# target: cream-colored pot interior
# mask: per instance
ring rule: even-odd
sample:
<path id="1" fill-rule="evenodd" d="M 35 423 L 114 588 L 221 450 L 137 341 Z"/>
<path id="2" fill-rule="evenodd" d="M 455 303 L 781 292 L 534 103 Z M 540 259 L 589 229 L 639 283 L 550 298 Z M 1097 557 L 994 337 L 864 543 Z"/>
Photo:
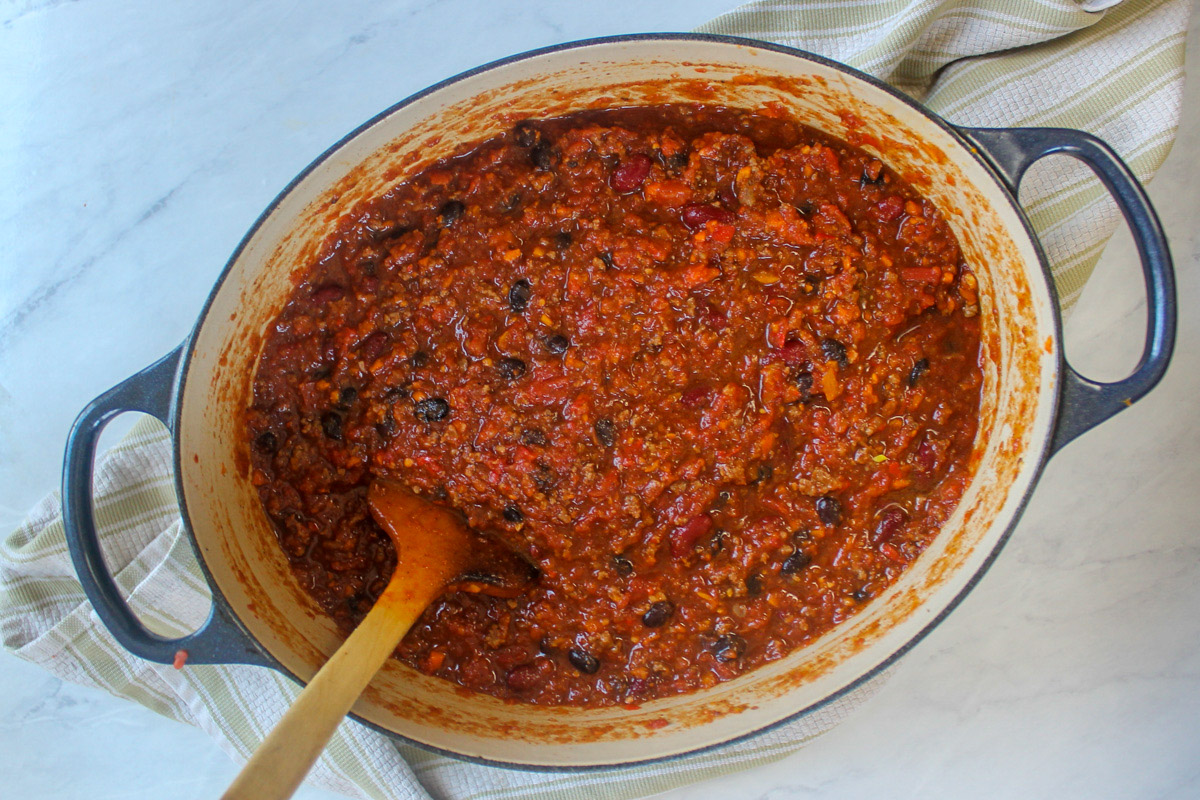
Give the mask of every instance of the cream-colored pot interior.
<path id="1" fill-rule="evenodd" d="M 248 479 L 240 423 L 264 328 L 285 302 L 295 270 L 304 266 L 339 216 L 360 200 L 381 192 L 415 166 L 447 154 L 459 143 L 496 134 L 521 119 L 592 107 L 688 100 L 751 107 L 774 101 L 811 126 L 857 143 L 902 172 L 945 212 L 981 282 L 986 369 L 983 416 L 974 456 L 978 471 L 960 506 L 937 540 L 896 585 L 818 643 L 733 681 L 690 695 L 647 703 L 635 710 L 532 707 L 465 693 L 392 660 L 353 710 L 366 721 L 415 741 L 462 755 L 515 764 L 557 766 L 628 763 L 682 753 L 743 736 L 812 708 L 882 667 L 949 608 L 983 568 L 1015 518 L 1036 474 L 1051 429 L 1058 347 L 1050 298 L 1034 246 L 1009 198 L 981 162 L 950 133 L 896 96 L 830 65 L 784 52 L 725 41 L 642 37 L 564 48 L 509 61 L 447 83 L 387 113 L 344 142 L 297 181 L 268 212 L 233 260 L 192 340 L 178 416 L 180 480 L 196 546 L 219 592 L 261 645 L 287 670 L 306 681 L 340 642 L 339 634 L 293 579 Z"/>

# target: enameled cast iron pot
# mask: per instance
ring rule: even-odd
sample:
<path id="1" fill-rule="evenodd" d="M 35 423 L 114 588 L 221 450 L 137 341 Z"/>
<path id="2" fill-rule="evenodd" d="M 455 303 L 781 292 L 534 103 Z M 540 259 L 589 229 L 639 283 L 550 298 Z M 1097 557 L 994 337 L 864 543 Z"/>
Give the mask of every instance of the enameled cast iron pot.
<path id="1" fill-rule="evenodd" d="M 750 107 L 776 101 L 809 125 L 850 140 L 909 177 L 944 212 L 980 282 L 985 370 L 980 428 L 972 457 L 976 475 L 943 532 L 893 587 L 816 643 L 742 677 L 693 694 L 645 703 L 638 709 L 541 708 L 465 693 L 392 660 L 353 709 L 359 719 L 394 736 L 451 754 L 494 763 L 545 768 L 622 764 L 663 758 L 730 742 L 809 712 L 864 682 L 908 650 L 961 600 L 997 555 L 1025 505 L 1045 461 L 1063 445 L 1148 392 L 1168 367 L 1175 327 L 1173 275 L 1167 244 L 1152 207 L 1131 173 L 1105 144 L 1084 133 L 1059 129 L 963 129 L 951 125 L 869 76 L 805 52 L 746 40 L 697 35 L 646 35 L 592 40 L 535 51 L 470 71 L 415 95 L 368 122 L 321 156 L 284 190 L 248 232 L 217 282 L 191 335 L 171 354 L 97 398 L 82 412 L 69 436 L 64 473 L 64 516 L 72 558 L 86 593 L 114 637 L 134 655 L 167 663 L 183 648 L 190 664 L 243 663 L 274 668 L 305 682 L 336 647 L 342 636 L 295 581 L 247 476 L 248 454 L 240 425 L 265 327 L 286 301 L 297 269 L 304 269 L 341 213 L 390 186 L 411 169 L 449 153 L 460 143 L 497 134 L 523 118 L 550 116 L 585 108 L 686 100 Z M 1110 190 L 1133 230 L 1146 278 L 1149 313 L 1145 351 L 1131 377 L 1102 385 L 1080 376 L 1064 361 L 1059 310 L 1045 257 L 1014 196 L 1021 176 L 1033 162 L 1055 152 L 1086 161 Z M 91 509 L 91 473 L 97 435 L 114 415 L 132 409 L 160 418 L 173 433 L 176 486 L 184 522 L 214 594 L 213 611 L 199 631 L 169 641 L 148 631 L 127 608 L 103 562 Z"/>

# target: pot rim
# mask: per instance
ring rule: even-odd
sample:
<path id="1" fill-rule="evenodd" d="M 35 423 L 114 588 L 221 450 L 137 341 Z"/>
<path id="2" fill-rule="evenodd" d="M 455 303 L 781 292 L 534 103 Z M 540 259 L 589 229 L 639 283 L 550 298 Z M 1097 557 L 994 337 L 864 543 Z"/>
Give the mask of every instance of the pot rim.
<path id="1" fill-rule="evenodd" d="M 498 59 L 448 77 L 398 101 L 348 132 L 299 172 L 260 213 L 227 260 L 182 346 L 170 408 L 170 425 L 173 450 L 174 486 L 180 508 L 182 523 L 212 594 L 213 612 L 220 608 L 262 655 L 261 663 L 285 675 L 302 686 L 307 684 L 258 642 L 223 595 L 200 550 L 196 547 L 182 477 L 184 473 L 179 417 L 197 337 L 226 278 L 261 227 L 299 183 L 353 139 L 397 111 L 448 86 L 507 65 L 553 53 L 628 42 L 695 41 L 772 51 L 843 72 L 891 95 L 943 130 L 985 170 L 1001 191 L 1022 226 L 1036 254 L 1050 301 L 1052 330 L 1057 356 L 1053 365 L 1055 385 L 1059 384 L 1064 368 L 1062 320 L 1058 296 L 1043 247 L 1028 218 L 1002 174 L 959 129 L 908 96 L 874 76 L 831 59 L 790 46 L 742 37 L 701 33 L 665 32 L 616 35 L 583 39 L 542 47 Z M 726 739 L 677 753 L 614 763 L 573 766 L 528 764 L 469 755 L 431 745 L 383 727 L 351 711 L 348 717 L 399 742 L 436 754 L 479 765 L 535 772 L 593 772 L 660 763 L 696 756 L 742 742 L 791 723 L 860 688 L 896 663 L 939 625 L 977 585 L 999 555 L 1021 518 L 1048 461 L 1062 401 L 1061 391 L 1053 391 L 1048 399 L 1050 426 L 1038 448 L 1029 481 L 1011 519 L 984 560 L 957 594 L 924 626 L 886 658 L 839 689 L 775 721 Z"/>

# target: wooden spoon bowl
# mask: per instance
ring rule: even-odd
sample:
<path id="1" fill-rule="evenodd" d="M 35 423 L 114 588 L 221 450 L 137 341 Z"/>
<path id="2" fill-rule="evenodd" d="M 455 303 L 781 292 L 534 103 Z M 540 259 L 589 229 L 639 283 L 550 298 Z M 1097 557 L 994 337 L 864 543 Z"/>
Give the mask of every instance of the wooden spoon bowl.
<path id="1" fill-rule="evenodd" d="M 255 752 L 223 796 L 227 800 L 280 800 L 291 797 L 350 708 L 428 605 L 448 589 L 508 597 L 517 597 L 537 574 L 531 564 L 495 540 L 472 532 L 458 513 L 430 503 L 397 484 L 377 480 L 370 488 L 368 499 L 374 517 L 390 538 L 397 552 L 397 563 L 389 582 L 368 614 L 308 684 L 288 711 Z"/>

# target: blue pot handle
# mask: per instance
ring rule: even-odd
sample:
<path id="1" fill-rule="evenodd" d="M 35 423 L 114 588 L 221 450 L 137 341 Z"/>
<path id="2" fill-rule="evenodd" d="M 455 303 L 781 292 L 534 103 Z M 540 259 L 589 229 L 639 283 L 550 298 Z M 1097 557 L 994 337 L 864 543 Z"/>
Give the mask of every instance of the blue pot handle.
<path id="1" fill-rule="evenodd" d="M 1135 240 L 1144 273 L 1148 308 L 1147 330 L 1143 352 L 1133 373 L 1121 381 L 1102 383 L 1088 379 L 1073 369 L 1063 356 L 1060 405 L 1050 452 L 1055 453 L 1075 438 L 1129 406 L 1150 391 L 1164 375 L 1172 356 L 1177 322 L 1177 306 L 1172 260 L 1163 228 L 1142 186 L 1117 154 L 1104 141 L 1079 130 L 1051 128 L 1020 128 L 1004 129 L 960 128 L 960 132 L 980 147 L 1001 174 L 1015 196 L 1022 176 L 1033 163 L 1049 154 L 1071 155 L 1088 165 L 1108 189 L 1124 217 Z"/>
<path id="2" fill-rule="evenodd" d="M 65 453 L 62 495 L 64 529 L 71 558 L 87 598 L 114 638 L 132 654 L 157 663 L 171 663 L 179 650 L 185 651 L 189 664 L 242 663 L 268 666 L 272 665 L 215 591 L 210 615 L 198 630 L 178 639 L 167 639 L 148 630 L 133 614 L 104 562 L 93 514 L 92 501 L 93 464 L 98 437 L 109 421 L 125 411 L 139 411 L 151 414 L 173 429 L 174 401 L 178 370 L 185 344 L 96 398 L 79 414 L 68 436 Z"/>

